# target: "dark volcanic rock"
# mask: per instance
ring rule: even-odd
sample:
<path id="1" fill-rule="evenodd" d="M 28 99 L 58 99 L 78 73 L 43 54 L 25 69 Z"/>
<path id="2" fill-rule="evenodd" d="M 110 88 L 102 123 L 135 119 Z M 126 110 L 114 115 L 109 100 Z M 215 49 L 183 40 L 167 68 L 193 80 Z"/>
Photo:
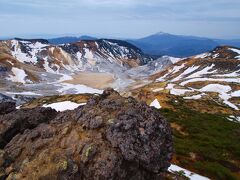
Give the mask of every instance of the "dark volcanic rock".
<path id="1" fill-rule="evenodd" d="M 16 110 L 16 106 L 15 102 L 3 102 L 5 103 L 0 103 L 0 115 L 8 114 L 9 113 L 15 110 Z"/>
<path id="2" fill-rule="evenodd" d="M 172 137 L 170 128 L 167 122 L 156 109 L 148 106 L 144 103 L 140 103 L 132 98 L 123 98 L 116 92 L 109 89 L 104 92 L 103 95 L 92 97 L 85 106 L 79 108 L 73 111 L 68 111 L 60 113 L 53 120 L 42 123 L 33 129 L 19 128 L 25 131 L 17 130 L 23 134 L 16 134 L 9 143 L 4 148 L 3 165 L 4 175 L 10 179 L 83 179 L 114 179 L 118 180 L 123 179 L 137 180 L 152 179 L 162 179 L 162 173 L 169 167 L 172 154 Z M 25 113 L 23 110 L 15 112 L 15 115 Z M 4 122 L 3 117 L 1 117 L 3 123 Z"/>
<path id="3" fill-rule="evenodd" d="M 39 125 L 40 123 L 47 122 L 56 116 L 57 112 L 56 111 L 51 109 L 52 108 L 34 108 L 36 109 L 26 110 L 19 110 L 0 116 L 0 148 L 4 148 L 4 147 L 13 137 L 19 133 L 23 133 L 26 129 L 32 129 Z M 9 109 L 13 108 L 10 103 L 9 108 Z M 2 104 L 3 105 L 6 103 Z"/>

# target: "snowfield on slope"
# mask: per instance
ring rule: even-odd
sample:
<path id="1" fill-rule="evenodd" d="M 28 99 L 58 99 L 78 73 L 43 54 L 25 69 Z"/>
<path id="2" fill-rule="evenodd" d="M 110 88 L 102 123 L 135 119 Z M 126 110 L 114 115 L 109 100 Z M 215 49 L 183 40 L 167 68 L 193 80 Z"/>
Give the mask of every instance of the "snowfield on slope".
<path id="1" fill-rule="evenodd" d="M 219 79 L 215 78 L 193 78 L 195 79 L 191 79 L 181 82 L 180 85 L 183 86 L 187 85 L 189 83 L 193 82 L 208 81 L 214 81 L 225 82 L 229 82 L 234 83 L 232 82 L 239 83 L 240 83 L 240 78 L 223 78 Z"/>
<path id="2" fill-rule="evenodd" d="M 203 75 L 212 74 L 216 72 L 217 72 L 217 70 L 209 71 L 216 65 L 212 64 L 211 66 L 208 66 L 201 70 L 186 77 L 189 78 L 187 79 L 202 77 Z"/>
<path id="3" fill-rule="evenodd" d="M 166 88 L 164 88 L 170 91 L 170 94 L 175 95 L 179 95 L 177 96 L 183 95 L 187 92 L 191 92 L 194 90 L 184 89 L 177 89 L 173 87 L 177 84 L 170 84 L 172 83 L 168 84 Z"/>
<path id="4" fill-rule="evenodd" d="M 238 53 L 238 56 L 235 57 L 239 60 L 240 60 L 240 50 L 238 49 L 233 48 L 229 48 L 230 50 L 236 53 Z"/>
<path id="5" fill-rule="evenodd" d="M 183 68 L 185 67 L 185 63 L 184 63 L 180 66 L 174 66 L 174 68 L 173 68 L 171 73 L 173 73 L 173 74 L 178 72 Z"/>
<path id="6" fill-rule="evenodd" d="M 183 78 L 185 78 L 183 77 L 197 70 L 200 66 L 193 66 L 188 68 L 187 68 L 184 72 L 177 77 L 172 80 L 172 82 L 178 81 L 182 79 Z"/>
<path id="7" fill-rule="evenodd" d="M 226 93 L 232 90 L 230 86 L 226 85 L 216 84 L 210 84 L 208 85 L 207 85 L 204 87 L 200 89 L 200 91 L 207 92 L 215 92 L 222 93 Z"/>
<path id="8" fill-rule="evenodd" d="M 64 94 L 74 93 L 75 95 L 75 93 L 80 94 L 88 93 L 93 94 L 102 94 L 103 92 L 103 90 L 96 89 L 83 85 L 77 85 L 66 83 L 60 83 L 61 88 L 57 90 L 59 93 Z"/>
<path id="9" fill-rule="evenodd" d="M 164 90 L 164 89 L 169 90 L 169 93 L 173 95 L 180 96 L 182 96 L 186 94 L 187 93 L 191 93 L 196 92 L 200 94 L 197 94 L 183 97 L 184 99 L 189 100 L 196 100 L 200 99 L 204 96 L 206 96 L 205 92 L 215 92 L 219 94 L 219 98 L 221 98 L 223 103 L 232 108 L 236 110 L 240 110 L 239 109 L 236 105 L 229 101 L 232 97 L 240 97 L 240 90 L 234 91 L 232 91 L 232 88 L 228 85 L 216 84 L 209 84 L 205 86 L 200 89 L 188 88 L 187 90 L 185 86 L 179 88 L 176 88 L 174 87 L 178 85 L 176 84 L 170 83 L 164 88 L 159 88 L 152 91 L 154 92 L 158 92 Z M 184 83 L 180 83 L 181 87 L 183 84 Z"/>
<path id="10" fill-rule="evenodd" d="M 39 42 L 33 43 L 32 43 L 28 41 L 22 41 L 12 40 L 11 42 L 13 51 L 11 52 L 13 56 L 14 57 L 18 60 L 23 63 L 25 62 L 30 63 L 37 63 L 37 59 L 36 55 L 44 48 L 48 46 L 48 45 L 43 44 Z M 22 52 L 21 48 L 19 43 L 21 43 L 25 45 L 27 47 L 31 49 L 31 51 L 29 51 L 29 53 Z"/>
<path id="11" fill-rule="evenodd" d="M 42 96 L 42 94 L 40 94 L 33 92 L 6 92 L 6 94 L 15 95 L 20 95 L 33 96 Z"/>
<path id="12" fill-rule="evenodd" d="M 82 106 L 86 104 L 87 103 L 83 103 L 79 104 L 69 101 L 62 101 L 64 102 L 60 102 L 49 104 L 44 104 L 43 107 L 47 108 L 49 107 L 56 110 L 56 111 L 60 111 L 61 112 L 67 110 L 73 110 L 79 107 L 80 106 Z"/>
<path id="13" fill-rule="evenodd" d="M 188 177 L 190 180 L 210 180 L 209 178 L 202 176 L 198 174 L 196 174 L 190 171 L 180 167 L 176 165 L 173 165 L 173 164 L 169 167 L 168 171 L 173 172 L 184 172 L 184 176 Z"/>
<path id="14" fill-rule="evenodd" d="M 210 84 L 200 89 L 200 91 L 205 92 L 215 92 L 219 93 L 219 96 L 222 100 L 223 98 L 223 103 L 227 105 L 236 110 L 239 110 L 239 108 L 228 100 L 231 98 L 231 94 L 227 94 L 233 89 L 230 86 L 218 84 Z"/>
<path id="15" fill-rule="evenodd" d="M 202 59 L 207 57 L 211 55 L 211 53 L 204 53 L 194 56 L 194 58 L 198 58 Z"/>
<path id="16" fill-rule="evenodd" d="M 184 97 L 184 99 L 189 100 L 196 100 L 201 99 L 204 94 L 205 96 L 204 92 L 203 94 L 194 95 L 189 97 Z"/>
<path id="17" fill-rule="evenodd" d="M 26 82 L 30 83 L 32 81 L 28 80 L 25 80 L 27 76 L 27 75 L 24 70 L 14 67 L 13 67 L 11 71 L 12 71 L 13 75 L 9 75 L 9 77 L 7 79 L 13 82 L 15 82 L 25 84 Z"/>

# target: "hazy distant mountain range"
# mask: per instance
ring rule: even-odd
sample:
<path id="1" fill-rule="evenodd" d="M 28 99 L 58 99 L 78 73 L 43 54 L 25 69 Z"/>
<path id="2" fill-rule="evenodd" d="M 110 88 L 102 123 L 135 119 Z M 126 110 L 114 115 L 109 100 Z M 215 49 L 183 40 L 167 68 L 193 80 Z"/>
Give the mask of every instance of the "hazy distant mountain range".
<path id="1" fill-rule="evenodd" d="M 191 36 L 174 35 L 166 33 L 159 33 L 152 35 L 139 39 L 128 40 L 128 42 L 130 42 L 138 47 L 144 51 L 145 53 L 157 55 L 168 55 L 178 57 L 182 57 L 191 56 L 208 51 L 213 49 L 217 46 L 224 45 L 239 47 L 240 45 L 240 40 L 223 40 L 206 38 Z"/>
<path id="2" fill-rule="evenodd" d="M 213 49 L 217 46 L 224 45 L 240 47 L 240 39 L 231 40 L 219 39 L 214 39 L 201 37 L 191 36 L 176 35 L 165 33 L 160 32 L 143 38 L 137 39 L 124 39 L 128 42 L 131 43 L 139 48 L 143 50 L 144 53 L 154 55 L 160 56 L 165 55 L 179 57 L 184 57 L 196 55 Z M 48 39 L 49 42 L 53 44 L 63 44 L 76 42 L 82 40 L 96 40 L 96 37 L 86 36 L 82 36 L 78 37 L 61 37 L 52 39 Z"/>

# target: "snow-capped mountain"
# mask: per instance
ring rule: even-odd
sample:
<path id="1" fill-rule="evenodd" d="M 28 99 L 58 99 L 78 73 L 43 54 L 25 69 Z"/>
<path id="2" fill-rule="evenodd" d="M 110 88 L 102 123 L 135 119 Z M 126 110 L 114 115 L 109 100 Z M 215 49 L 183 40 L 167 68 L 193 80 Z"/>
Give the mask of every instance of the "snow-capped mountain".
<path id="1" fill-rule="evenodd" d="M 153 58 L 143 54 L 141 50 L 126 42 L 115 40 L 91 40 L 81 41 L 70 44 L 64 44 L 57 46 L 49 44 L 47 40 L 35 39 L 37 40 L 33 40 L 13 39 L 15 40 L 3 41 L 0 42 L 1 61 L 1 71 L 5 73 L 4 76 L 8 73 L 8 80 L 21 83 L 29 83 L 39 81 L 44 81 L 45 78 L 41 76 L 41 73 L 46 73 L 55 74 L 55 75 L 72 73 L 80 71 L 88 71 L 105 72 L 114 71 L 114 69 L 127 69 L 145 64 L 149 61 L 153 60 Z"/>
<path id="2" fill-rule="evenodd" d="M 49 44 L 47 40 L 31 40 L 16 39 L 0 42 L 0 74 L 1 78 L 0 83 L 2 89 L 10 93 L 13 91 L 24 91 L 25 94 L 32 95 L 72 93 L 82 93 L 86 92 L 99 93 L 106 87 L 112 87 L 116 89 L 126 91 L 130 86 L 130 89 L 153 82 L 167 82 L 167 86 L 162 89 L 167 90 L 172 94 L 182 96 L 187 99 L 198 99 L 203 98 L 211 94 L 217 101 L 237 110 L 239 109 L 240 71 L 240 49 L 227 46 L 218 47 L 209 52 L 187 58 L 177 58 L 165 56 L 156 59 L 143 53 L 140 49 L 124 41 L 103 39 L 97 40 L 85 40 L 69 44 L 55 45 Z"/>
<path id="3" fill-rule="evenodd" d="M 22 88 L 31 92 L 38 89 L 48 89 L 45 94 L 56 92 L 56 88 L 51 87 L 59 86 L 64 89 L 59 92 L 67 91 L 70 89 L 80 89 L 79 84 L 97 88 L 101 89 L 107 85 L 117 88 L 127 86 L 132 81 L 127 72 L 129 69 L 136 68 L 154 60 L 154 58 L 148 55 L 146 55 L 138 48 L 124 41 L 107 39 L 91 40 L 84 40 L 73 43 L 54 45 L 50 44 L 47 40 L 39 39 L 25 40 L 27 39 L 13 39 L 15 40 L 0 41 L 0 74 L 1 78 L 0 83 L 2 88 L 8 89 L 8 91 L 12 91 L 12 86 L 21 86 Z M 63 83 L 70 80 L 72 84 L 67 88 L 63 88 L 62 82 Z M 92 78 L 92 82 L 88 80 Z M 104 86 L 100 85 L 98 84 L 104 84 Z M 99 92 L 94 90 L 90 91 Z"/>
<path id="4" fill-rule="evenodd" d="M 154 74 L 151 78 L 157 82 L 167 82 L 167 86 L 162 89 L 165 90 L 169 90 L 170 94 L 183 96 L 186 99 L 200 99 L 208 96 L 223 104 L 228 106 L 238 111 L 240 107 L 240 100 L 239 102 L 240 92 L 240 49 L 238 48 L 224 46 L 222 47 L 217 47 L 212 51 L 202 54 L 188 58 L 180 60 L 180 61 L 170 66 L 165 70 L 159 73 Z"/>

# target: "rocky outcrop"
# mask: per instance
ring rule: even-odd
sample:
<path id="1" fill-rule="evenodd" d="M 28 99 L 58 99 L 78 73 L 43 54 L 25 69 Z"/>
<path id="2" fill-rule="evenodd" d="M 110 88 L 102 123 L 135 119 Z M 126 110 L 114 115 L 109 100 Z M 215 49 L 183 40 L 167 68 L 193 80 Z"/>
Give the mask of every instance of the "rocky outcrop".
<path id="1" fill-rule="evenodd" d="M 73 111 L 60 112 L 54 119 L 35 122 L 36 128 L 21 125 L 24 121 L 17 125 L 21 126 L 15 136 L 4 147 L 0 154 L 0 161 L 2 169 L 0 173 L 3 178 L 12 179 L 115 179 L 162 179 L 161 173 L 167 169 L 172 156 L 172 139 L 171 130 L 167 122 L 156 109 L 148 106 L 144 103 L 140 103 L 132 98 L 123 98 L 116 92 L 112 90 L 107 90 L 101 95 L 92 97 L 85 106 L 77 108 Z M 31 110 L 20 110 L 13 113 L 16 115 L 23 114 L 27 111 L 33 116 L 32 120 L 38 116 L 42 116 L 43 112 L 35 116 L 34 111 L 43 111 L 45 110 L 39 108 Z M 5 119 L 15 118 L 11 113 L 0 118 L 3 123 Z M 2 134 L 3 128 L 0 129 Z"/>
<path id="2" fill-rule="evenodd" d="M 32 129 L 36 127 L 40 124 L 46 122 L 47 122 L 53 118 L 57 115 L 56 111 L 50 108 L 44 109 L 46 108 L 34 108 L 36 109 L 27 110 L 14 110 L 10 113 L 0 116 L 0 148 L 4 148 L 7 143 L 11 141 L 11 139 L 17 135 L 17 134 L 22 133 L 27 129 Z M 3 103 L 5 104 L 0 105 L 0 109 L 2 105 L 7 104 L 8 103 Z M 12 106 L 9 106 L 9 109 L 13 108 Z M 14 108 L 15 109 L 15 105 Z"/>
<path id="3" fill-rule="evenodd" d="M 10 102 L 12 101 L 8 102 L 0 103 L 0 115 L 8 114 L 9 113 L 15 110 L 16 110 L 16 106 L 15 102 Z"/>

